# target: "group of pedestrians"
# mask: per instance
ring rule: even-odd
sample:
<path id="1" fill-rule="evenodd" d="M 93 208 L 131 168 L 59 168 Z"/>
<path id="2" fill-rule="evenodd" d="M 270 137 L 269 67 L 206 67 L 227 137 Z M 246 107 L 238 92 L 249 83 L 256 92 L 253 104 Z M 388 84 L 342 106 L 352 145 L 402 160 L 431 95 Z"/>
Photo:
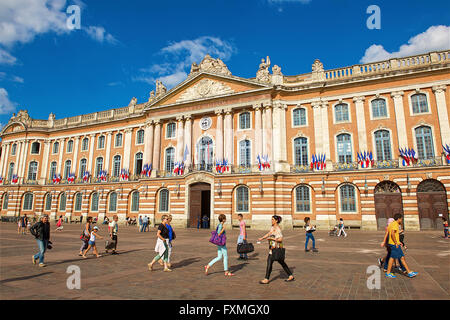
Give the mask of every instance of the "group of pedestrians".
<path id="1" fill-rule="evenodd" d="M 26 214 L 23 215 L 25 216 L 19 217 L 18 224 L 18 234 L 22 234 L 23 235 L 27 234 L 27 231 L 29 231 L 31 227 L 31 222 L 29 218 L 28 218 Z"/>
<path id="2" fill-rule="evenodd" d="M 153 271 L 153 267 L 156 262 L 158 262 L 164 266 L 164 272 L 170 272 L 173 270 L 169 268 L 171 268 L 170 257 L 172 253 L 172 248 L 173 246 L 172 241 L 175 240 L 175 233 L 171 225 L 172 217 L 171 215 L 162 215 L 162 221 L 157 230 L 157 241 L 155 247 L 155 251 L 157 254 L 152 261 L 148 265 L 150 271 Z"/>
<path id="3" fill-rule="evenodd" d="M 149 220 L 148 216 L 143 216 L 145 217 L 139 216 L 139 231 L 141 232 L 145 232 L 149 231 Z"/>

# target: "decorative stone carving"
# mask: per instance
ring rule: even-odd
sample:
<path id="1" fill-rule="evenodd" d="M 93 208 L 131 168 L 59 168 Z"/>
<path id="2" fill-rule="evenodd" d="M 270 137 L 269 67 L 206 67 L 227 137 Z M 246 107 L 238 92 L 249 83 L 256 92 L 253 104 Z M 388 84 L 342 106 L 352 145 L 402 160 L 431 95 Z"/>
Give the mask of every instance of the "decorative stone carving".
<path id="1" fill-rule="evenodd" d="M 219 58 L 215 59 L 213 58 L 208 54 L 207 54 L 199 65 L 198 65 L 194 62 L 191 66 L 191 70 L 190 75 L 194 73 L 201 72 L 208 72 L 218 74 L 227 75 L 231 75 L 231 73 L 228 69 L 224 62 Z"/>
<path id="2" fill-rule="evenodd" d="M 177 101 L 178 102 L 197 99 L 216 96 L 221 95 L 234 93 L 234 90 L 220 82 L 215 81 L 208 79 L 203 79 L 193 86 L 189 88 L 181 95 Z"/>
<path id="3" fill-rule="evenodd" d="M 155 98 L 155 92 L 152 90 L 149 95 L 149 99 L 148 102 L 152 102 Z"/>
<path id="4" fill-rule="evenodd" d="M 320 61 L 319 59 L 316 59 L 313 64 L 312 67 L 312 72 L 317 72 L 324 71 L 323 65 Z"/>
<path id="5" fill-rule="evenodd" d="M 256 80 L 260 82 L 269 83 L 271 82 L 271 76 L 269 70 L 270 64 L 270 60 L 268 56 L 267 56 L 266 60 L 264 59 L 262 59 L 258 70 L 256 74 Z"/>
<path id="6" fill-rule="evenodd" d="M 16 116 L 14 113 L 10 120 L 10 122 L 16 122 L 14 121 L 20 122 L 26 125 L 27 127 L 31 125 L 31 122 L 32 120 L 27 111 L 28 110 L 19 110 L 19 111 Z"/>
<path id="7" fill-rule="evenodd" d="M 283 84 L 283 74 L 281 73 L 281 69 L 278 65 L 274 65 L 272 68 L 272 74 L 273 72 L 272 79 L 272 84 L 277 85 L 279 85 Z"/>
<path id="8" fill-rule="evenodd" d="M 312 81 L 325 81 L 325 74 L 323 66 L 319 59 L 316 59 L 313 64 L 312 67 Z"/>
<path id="9" fill-rule="evenodd" d="M 157 80 L 156 81 L 156 97 L 158 97 L 166 93 L 167 92 L 167 88 L 163 85 L 161 81 Z"/>

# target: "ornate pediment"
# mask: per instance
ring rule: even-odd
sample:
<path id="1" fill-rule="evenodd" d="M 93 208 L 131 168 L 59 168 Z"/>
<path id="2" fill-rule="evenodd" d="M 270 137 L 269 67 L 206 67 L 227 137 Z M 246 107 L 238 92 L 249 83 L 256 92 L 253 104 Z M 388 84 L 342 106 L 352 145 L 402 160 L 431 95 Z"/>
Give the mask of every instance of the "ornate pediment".
<path id="1" fill-rule="evenodd" d="M 191 66 L 191 70 L 190 74 L 192 74 L 200 72 L 206 72 L 225 75 L 231 75 L 231 73 L 228 69 L 224 62 L 219 58 L 215 59 L 213 58 L 208 54 L 207 54 L 199 65 L 198 66 L 195 62 Z"/>
<path id="2" fill-rule="evenodd" d="M 180 96 L 176 101 L 177 102 L 187 101 L 192 100 L 221 95 L 234 93 L 234 90 L 228 86 L 220 82 L 209 79 L 203 79 L 193 86 L 189 88 L 183 93 Z"/>

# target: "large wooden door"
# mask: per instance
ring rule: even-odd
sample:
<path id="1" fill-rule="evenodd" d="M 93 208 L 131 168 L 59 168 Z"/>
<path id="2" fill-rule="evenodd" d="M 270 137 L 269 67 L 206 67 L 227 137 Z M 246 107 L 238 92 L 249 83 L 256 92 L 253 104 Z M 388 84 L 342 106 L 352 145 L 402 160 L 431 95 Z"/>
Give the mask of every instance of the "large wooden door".
<path id="1" fill-rule="evenodd" d="M 417 198 L 419 214 L 420 224 L 420 229 L 434 229 L 441 228 L 442 224 L 442 217 L 448 218 L 448 209 L 447 198 L 444 186 L 439 181 L 432 179 L 423 180 L 418 186 L 417 191 Z"/>
<path id="2" fill-rule="evenodd" d="M 377 222 L 377 226 L 379 230 L 384 230 L 387 224 L 388 219 L 394 217 L 394 215 L 398 213 L 403 214 L 402 196 L 400 189 L 398 185 L 391 181 L 383 181 L 378 184 L 375 188 L 374 192 L 375 210 Z"/>
<path id="3" fill-rule="evenodd" d="M 191 227 L 197 228 L 198 223 L 205 214 L 210 219 L 210 204 L 211 186 L 206 183 L 195 183 L 190 186 L 189 190 L 190 194 L 189 201 L 189 215 L 188 226 Z"/>

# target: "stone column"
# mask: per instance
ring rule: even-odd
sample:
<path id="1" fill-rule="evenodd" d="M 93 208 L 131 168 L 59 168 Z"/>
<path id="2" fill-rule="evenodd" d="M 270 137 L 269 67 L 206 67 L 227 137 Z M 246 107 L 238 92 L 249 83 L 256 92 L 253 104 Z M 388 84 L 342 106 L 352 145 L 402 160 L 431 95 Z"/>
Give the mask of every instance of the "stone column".
<path id="1" fill-rule="evenodd" d="M 261 104 L 256 104 L 252 107 L 255 111 L 255 160 L 258 155 L 261 157 L 262 155 L 263 149 L 262 128 L 262 119 L 261 108 Z"/>
<path id="2" fill-rule="evenodd" d="M 90 136 L 89 147 L 89 154 L 87 162 L 87 168 L 86 170 L 90 172 L 91 177 L 94 177 L 95 173 L 94 171 L 93 173 L 94 163 L 93 165 L 94 161 L 93 156 L 95 140 L 95 134 L 92 134 L 88 136 Z"/>
<path id="3" fill-rule="evenodd" d="M 45 184 L 47 177 L 47 172 L 49 156 L 50 148 L 50 141 L 44 141 L 44 149 L 43 153 L 41 169 L 40 182 L 41 184 Z"/>
<path id="4" fill-rule="evenodd" d="M 144 152 L 144 156 L 143 161 L 144 165 L 146 164 L 150 164 L 152 163 L 153 155 L 153 138 L 154 132 L 153 123 L 151 120 L 146 123 L 145 129 L 144 140 L 145 138 Z"/>
<path id="5" fill-rule="evenodd" d="M 2 146 L 2 149 L 0 163 L 0 176 L 4 177 L 3 172 L 3 166 L 5 161 L 5 157 L 6 153 L 7 145 L 5 142 Z"/>
<path id="6" fill-rule="evenodd" d="M 188 154 L 185 165 L 187 167 L 191 165 L 192 163 L 193 152 L 192 143 L 192 116 L 190 115 L 186 115 L 185 118 L 185 122 L 184 133 L 185 137 L 184 138 L 184 149 L 187 147 L 185 146 L 187 146 L 189 154 Z M 184 154 L 184 150 L 183 149 L 183 151 Z"/>
<path id="7" fill-rule="evenodd" d="M 394 106 L 396 123 L 398 140 L 398 148 L 404 148 L 408 147 L 407 135 L 406 128 L 406 124 L 403 103 L 403 99 L 404 91 L 398 91 L 396 92 L 392 92 L 391 95 L 394 101 Z"/>
<path id="8" fill-rule="evenodd" d="M 14 167 L 13 174 L 14 174 L 18 175 L 21 162 L 23 158 L 22 152 L 23 150 L 23 141 L 19 141 L 18 143 L 17 141 L 16 159 Z"/>
<path id="9" fill-rule="evenodd" d="M 311 150 L 311 154 L 318 154 L 323 153 L 323 136 L 322 123 L 321 102 L 319 101 L 315 101 L 311 103 L 313 110 L 314 132 L 315 146 L 315 150 Z"/>
<path id="10" fill-rule="evenodd" d="M 8 173 L 7 171 L 9 167 L 8 164 L 9 151 L 11 144 L 12 143 L 6 143 L 5 145 L 4 143 L 5 154 L 2 161 L 2 165 L 0 168 L 1 172 L 1 176 L 2 176 L 4 180 L 8 179 L 7 175 Z"/>
<path id="11" fill-rule="evenodd" d="M 356 114 L 357 125 L 359 148 L 359 152 L 368 151 L 367 134 L 366 129 L 365 118 L 364 103 L 365 97 L 363 96 L 353 97 L 354 104 L 355 102 Z"/>
<path id="12" fill-rule="evenodd" d="M 272 149 L 273 143 L 273 120 L 272 109 L 272 105 L 269 104 L 264 106 L 265 112 L 265 122 L 264 151 L 264 155 L 268 155 L 269 159 L 270 160 L 268 161 L 273 163 L 273 147 Z"/>
<path id="13" fill-rule="evenodd" d="M 107 132 L 106 136 L 106 153 L 104 166 L 104 170 L 111 176 L 111 173 L 109 172 L 110 164 L 111 152 L 112 134 L 114 133 L 110 132 Z"/>
<path id="14" fill-rule="evenodd" d="M 130 170 L 130 174 L 131 174 L 130 165 L 132 136 L 133 129 L 129 128 L 128 127 L 125 131 L 124 151 L 123 158 L 123 166 L 121 166 L 125 169 Z"/>
<path id="15" fill-rule="evenodd" d="M 176 131 L 177 137 L 176 157 L 176 162 L 180 162 L 183 160 L 184 148 L 183 150 L 184 144 L 184 129 L 183 116 L 180 116 L 176 118 L 177 122 L 177 133 Z"/>
<path id="16" fill-rule="evenodd" d="M 63 172 L 61 172 L 63 159 L 64 147 L 64 139 L 60 139 L 59 142 L 59 154 L 57 166 L 57 171 L 56 173 L 61 175 L 61 179 L 63 179 Z"/>
<path id="17" fill-rule="evenodd" d="M 19 177 L 23 177 L 22 183 L 23 182 L 28 179 L 27 178 L 26 173 L 27 175 L 27 165 L 28 153 L 28 149 L 30 142 L 29 140 L 25 140 L 25 145 L 23 155 L 23 159 L 21 163 L 21 171 L 19 175 Z"/>
<path id="18" fill-rule="evenodd" d="M 225 149 L 224 151 L 225 155 L 225 159 L 227 160 L 229 165 L 232 165 L 234 163 L 233 154 L 234 147 L 233 124 L 233 117 L 231 108 L 229 108 L 224 110 L 225 114 L 224 133 L 224 145 Z"/>
<path id="19" fill-rule="evenodd" d="M 445 95 L 446 85 L 441 85 L 437 86 L 433 86 L 433 90 L 435 95 L 437 107 L 439 124 L 440 128 L 441 136 L 441 145 L 450 144 L 450 128 L 449 124 L 448 111 L 446 103 L 446 99 Z"/>
<path id="20" fill-rule="evenodd" d="M 286 105 L 280 102 L 274 102 L 273 119 L 273 148 L 275 171 L 278 172 L 285 172 L 289 171 L 289 165 L 287 161 L 286 136 L 286 119 L 285 115 Z"/>
<path id="21" fill-rule="evenodd" d="M 78 153 L 80 137 L 78 135 L 74 140 L 73 158 L 72 163 L 73 164 L 72 168 L 74 175 L 79 179 L 83 177 L 78 177 L 78 163 L 77 165 L 78 157 Z"/>
<path id="22" fill-rule="evenodd" d="M 322 131 L 322 151 L 326 156 L 326 162 L 327 166 L 326 171 L 331 171 L 332 169 L 331 156 L 330 142 L 331 138 L 329 132 L 328 111 L 328 101 L 322 101 L 321 105 L 321 109 Z"/>
<path id="23" fill-rule="evenodd" d="M 152 177 L 155 172 L 156 174 L 156 170 L 160 170 L 160 163 L 161 133 L 161 123 L 159 119 L 158 119 L 156 120 L 155 121 L 155 127 L 154 140 L 153 161 L 153 167 L 154 171 L 152 171 Z"/>
<path id="24" fill-rule="evenodd" d="M 222 161 L 224 157 L 224 152 L 223 148 L 224 148 L 223 142 L 224 144 L 223 135 L 223 113 L 222 109 L 215 110 L 215 112 L 217 121 L 216 130 L 216 160 Z"/>

